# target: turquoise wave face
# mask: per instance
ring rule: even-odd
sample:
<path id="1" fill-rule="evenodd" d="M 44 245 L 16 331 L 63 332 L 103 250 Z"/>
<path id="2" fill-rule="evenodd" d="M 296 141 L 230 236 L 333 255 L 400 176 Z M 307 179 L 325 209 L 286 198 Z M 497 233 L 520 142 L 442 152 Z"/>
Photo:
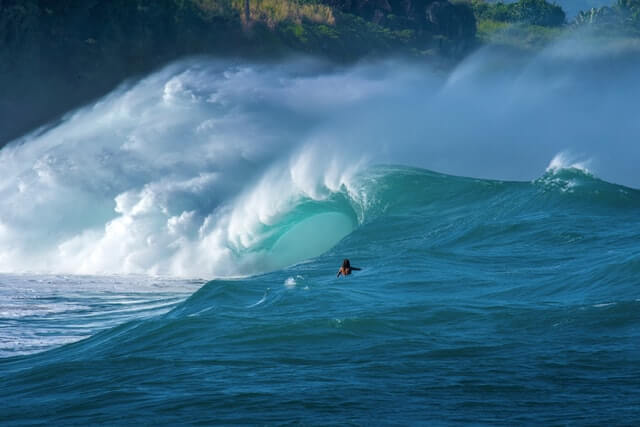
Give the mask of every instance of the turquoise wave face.
<path id="1" fill-rule="evenodd" d="M 555 424 L 560 423 L 631 424 L 640 416 L 636 403 L 640 388 L 637 368 L 640 333 L 638 282 L 640 275 L 640 191 L 607 183 L 579 169 L 554 169 L 532 182 L 502 182 L 449 176 L 418 169 L 385 166 L 370 169 L 357 176 L 352 194 L 343 189 L 322 201 L 301 200 L 289 214 L 270 225 L 262 249 L 287 259 L 344 237 L 326 252 L 298 264 L 254 277 L 210 281 L 167 313 L 134 320 L 75 343 L 35 355 L 0 360 L 0 376 L 5 396 L 0 414 L 4 422 L 19 424 L 35 422 L 174 423 L 399 423 Z M 334 278 L 344 257 L 361 270 L 346 278 Z M 325 236 L 323 244 L 308 249 L 306 242 Z"/>
<path id="2" fill-rule="evenodd" d="M 298 200 L 298 204 L 272 224 L 261 226 L 254 232 L 262 236 L 258 243 L 239 250 L 235 254 L 238 258 L 249 257 L 253 254 L 260 254 L 265 259 L 264 268 L 268 270 L 276 270 L 319 255 L 330 249 L 344 237 L 353 231 L 358 226 L 357 204 L 344 192 L 338 192 L 323 200 L 316 200 L 304 198 Z"/>

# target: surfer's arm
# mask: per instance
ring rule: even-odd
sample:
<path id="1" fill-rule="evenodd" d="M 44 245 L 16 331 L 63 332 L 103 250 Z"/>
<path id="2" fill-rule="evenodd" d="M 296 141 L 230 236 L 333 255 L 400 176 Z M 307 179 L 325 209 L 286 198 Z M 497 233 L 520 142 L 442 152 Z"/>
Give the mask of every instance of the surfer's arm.
<path id="1" fill-rule="evenodd" d="M 337 273 L 336 278 L 338 278 L 342 273 L 342 269 L 340 269 Z"/>
<path id="2" fill-rule="evenodd" d="M 351 266 L 351 270 L 360 271 L 361 269 L 362 268 L 352 267 Z"/>

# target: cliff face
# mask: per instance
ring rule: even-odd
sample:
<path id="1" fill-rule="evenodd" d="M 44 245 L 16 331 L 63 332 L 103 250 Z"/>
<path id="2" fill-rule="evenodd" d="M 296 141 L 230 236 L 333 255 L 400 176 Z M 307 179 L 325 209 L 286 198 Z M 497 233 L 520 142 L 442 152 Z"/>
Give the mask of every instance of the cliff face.
<path id="1" fill-rule="evenodd" d="M 464 4 L 453 4 L 447 1 L 434 1 L 428 5 L 425 11 L 425 15 L 427 27 L 434 33 L 441 35 L 450 39 L 465 40 L 475 37 L 476 31 L 476 24 L 475 17 L 471 8 Z"/>

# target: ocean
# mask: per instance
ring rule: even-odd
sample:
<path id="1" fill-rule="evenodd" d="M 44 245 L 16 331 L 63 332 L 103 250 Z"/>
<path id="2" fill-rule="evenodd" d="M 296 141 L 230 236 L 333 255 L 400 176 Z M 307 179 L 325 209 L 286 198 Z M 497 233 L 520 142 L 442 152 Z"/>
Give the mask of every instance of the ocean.
<path id="1" fill-rule="evenodd" d="M 0 150 L 0 371 L 1 425 L 84 424 L 539 425 L 633 425 L 640 421 L 640 174 L 636 168 L 640 124 L 629 117 L 639 88 L 628 81 L 636 64 L 593 91 L 584 91 L 597 76 L 582 71 L 585 59 L 559 60 L 557 47 L 528 63 L 497 74 L 486 57 L 473 57 L 445 77 L 414 64 L 394 62 L 337 67 L 305 60 L 274 66 L 192 59 L 122 86 L 112 94 Z M 335 278 L 344 257 L 361 271 Z"/>

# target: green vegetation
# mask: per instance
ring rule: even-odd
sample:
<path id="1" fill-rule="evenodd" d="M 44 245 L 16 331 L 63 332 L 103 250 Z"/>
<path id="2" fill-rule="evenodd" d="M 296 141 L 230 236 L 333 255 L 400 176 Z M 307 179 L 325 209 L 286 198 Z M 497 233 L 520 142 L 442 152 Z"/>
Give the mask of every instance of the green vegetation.
<path id="1" fill-rule="evenodd" d="M 543 0 L 520 0 L 514 3 L 488 3 L 482 0 L 472 0 L 472 5 L 474 12 L 479 20 L 484 20 L 532 25 L 546 27 L 557 27 L 561 26 L 565 23 L 566 17 L 565 13 L 561 7 Z"/>
<path id="2" fill-rule="evenodd" d="M 547 45 L 560 37 L 575 34 L 591 37 L 595 41 L 595 37 L 601 42 L 615 45 L 624 50 L 637 52 L 640 45 L 640 0 L 617 0 L 612 6 L 596 8 L 580 12 L 574 20 L 566 23 L 566 16 L 559 6 L 544 0 L 521 0 L 512 3 L 492 2 L 485 0 L 469 0 L 477 21 L 477 36 L 480 43 L 502 46 L 523 51 L 535 51 Z M 585 34 L 584 29 L 588 30 Z"/>
<path id="3" fill-rule="evenodd" d="M 297 24 L 301 24 L 305 21 L 330 25 L 335 25 L 335 19 L 333 11 L 329 6 L 313 2 L 290 0 L 250 0 L 248 13 L 250 21 L 262 22 L 273 28 L 284 22 L 292 22 Z M 232 8 L 240 12 L 244 12 L 245 4 L 245 0 L 231 0 Z"/>
<path id="4" fill-rule="evenodd" d="M 575 20 L 574 25 L 579 28 L 588 28 L 602 35 L 616 35 L 623 33 L 633 36 L 640 36 L 640 0 L 618 0 L 610 7 L 593 8 L 587 11 L 583 11 L 579 13 Z"/>
<path id="5" fill-rule="evenodd" d="M 534 50 L 546 45 L 562 34 L 566 18 L 565 14 L 561 7 L 543 0 L 520 0 L 514 3 L 506 3 L 500 2 L 492 3 L 482 0 L 472 0 L 471 4 L 477 21 L 478 37 L 481 42 L 505 46 L 521 50 Z"/>
<path id="6" fill-rule="evenodd" d="M 513 24 L 504 21 L 482 20 L 478 20 L 478 37 L 483 44 L 490 44 L 499 45 L 526 51 L 536 50 L 548 44 L 559 37 L 563 33 L 562 29 L 557 27 L 553 28 L 535 25 Z"/>

